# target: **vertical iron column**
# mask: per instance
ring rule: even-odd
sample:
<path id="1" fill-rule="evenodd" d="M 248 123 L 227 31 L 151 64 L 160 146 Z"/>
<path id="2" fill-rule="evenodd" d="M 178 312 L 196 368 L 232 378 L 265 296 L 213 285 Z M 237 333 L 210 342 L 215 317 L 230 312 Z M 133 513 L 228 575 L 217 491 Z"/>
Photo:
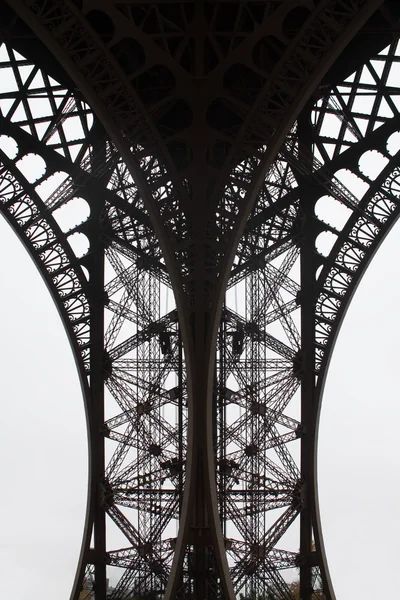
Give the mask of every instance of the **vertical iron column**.
<path id="1" fill-rule="evenodd" d="M 102 236 L 102 224 L 101 220 L 104 203 L 101 198 L 96 198 L 96 202 L 91 202 L 91 216 L 88 234 L 90 243 L 89 268 L 91 287 L 91 316 L 90 329 L 91 355 L 90 388 L 91 393 L 90 402 L 90 420 L 91 466 L 92 472 L 90 477 L 93 487 L 93 540 L 94 546 L 93 559 L 95 568 L 94 573 L 95 579 L 94 584 L 95 600 L 106 600 L 106 591 L 107 587 L 105 558 L 106 554 L 106 518 L 104 504 L 105 440 L 102 432 L 105 418 L 104 393 L 104 248 Z"/>
<path id="2" fill-rule="evenodd" d="M 301 307 L 301 354 L 302 364 L 301 387 L 301 422 L 303 426 L 303 434 L 301 440 L 301 450 L 300 463 L 302 482 L 301 490 L 300 537 L 300 600 L 311 600 L 313 591 L 312 586 L 312 566 L 311 562 L 312 540 L 312 517 L 313 469 L 314 425 L 313 421 L 315 381 L 314 366 L 314 333 L 315 325 L 314 320 L 315 288 L 315 241 L 316 237 L 314 211 L 315 202 L 312 194 L 308 194 L 307 189 L 300 200 L 301 236 L 300 261 Z M 307 154 L 305 162 L 312 170 L 312 148 L 310 111 L 306 108 L 300 116 L 298 122 L 298 135 L 302 148 Z"/>

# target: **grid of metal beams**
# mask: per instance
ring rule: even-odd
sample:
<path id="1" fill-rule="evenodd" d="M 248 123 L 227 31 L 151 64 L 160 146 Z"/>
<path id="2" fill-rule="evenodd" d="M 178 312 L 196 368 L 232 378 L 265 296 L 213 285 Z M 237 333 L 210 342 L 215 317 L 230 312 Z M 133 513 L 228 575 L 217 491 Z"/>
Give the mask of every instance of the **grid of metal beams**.
<path id="1" fill-rule="evenodd" d="M 300 573 L 300 598 L 333 600 L 319 523 L 315 469 L 315 442 L 323 383 L 337 333 L 348 303 L 375 250 L 398 216 L 400 191 L 399 43 L 382 44 L 351 72 L 345 71 L 333 84 L 322 78 L 359 28 L 393 26 L 390 2 L 376 13 L 379 2 L 106 2 L 100 11 L 89 2 L 15 2 L 14 27 L 24 20 L 69 74 L 56 80 L 42 63 L 31 61 L 11 35 L 0 47 L 0 67 L 4 75 L 0 90 L 0 209 L 35 260 L 61 313 L 80 371 L 89 428 L 89 511 L 72 599 L 125 600 L 136 598 L 233 598 L 238 595 L 295 600 L 293 581 Z M 373 152 L 379 167 L 373 175 L 365 169 L 363 160 Z M 40 159 L 34 175 L 25 167 Z M 67 225 L 67 210 L 71 215 L 79 218 Z"/>

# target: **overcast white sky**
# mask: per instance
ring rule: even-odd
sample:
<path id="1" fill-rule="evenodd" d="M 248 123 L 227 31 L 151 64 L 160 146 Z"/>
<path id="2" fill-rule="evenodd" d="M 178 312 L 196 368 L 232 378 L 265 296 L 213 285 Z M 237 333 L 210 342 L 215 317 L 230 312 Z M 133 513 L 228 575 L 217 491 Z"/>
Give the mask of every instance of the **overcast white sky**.
<path id="1" fill-rule="evenodd" d="M 59 317 L 39 274 L 18 240 L 5 222 L 0 220 L 0 249 L 1 373 L 0 387 L 3 426 L 0 441 L 0 473 L 3 491 L 0 498 L 2 597 L 14 600 L 68 598 L 79 551 L 85 505 L 86 475 L 86 437 L 80 389 L 71 354 Z M 400 227 L 398 223 L 378 252 L 355 296 L 338 340 L 327 383 L 321 420 L 319 464 L 322 519 L 330 568 L 338 600 L 375 600 L 379 597 L 393 597 L 399 555 L 400 523 L 398 512 L 400 500 L 398 429 L 400 410 L 398 383 L 400 325 L 396 310 L 400 303 L 399 273 Z"/>
<path id="2" fill-rule="evenodd" d="M 41 600 L 67 599 L 70 593 L 80 547 L 86 500 L 87 466 L 86 433 L 81 392 L 71 352 L 59 317 L 41 277 L 20 243 L 4 221 L 0 219 L 0 348 L 2 431 L 0 438 L 0 475 L 3 486 L 0 496 L 0 548 L 1 598 Z M 400 246 L 400 227 L 399 223 L 383 244 L 355 295 L 337 343 L 327 382 L 321 419 L 319 463 L 322 522 L 331 574 L 338 600 L 373 600 L 393 597 L 399 555 L 400 523 L 398 509 L 400 499 L 398 431 L 400 408 L 398 387 L 400 326 L 396 309 L 400 304 L 400 287 L 398 273 Z"/>
<path id="3" fill-rule="evenodd" d="M 78 556 L 85 512 L 87 472 L 86 432 L 81 392 L 70 348 L 59 317 L 44 283 L 29 256 L 5 221 L 1 217 L 0 222 L 0 354 L 1 368 L 0 391 L 2 418 L 2 432 L 0 438 L 0 476 L 2 482 L 0 500 L 0 546 L 1 598 L 44 600 L 68 598 Z"/>
<path id="4" fill-rule="evenodd" d="M 399 399 L 400 322 L 397 313 L 400 302 L 399 261 L 400 251 L 400 223 L 397 223 L 377 253 L 354 297 L 337 342 L 327 382 L 323 404 L 320 432 L 319 469 L 322 520 L 330 569 L 338 600 L 390 598 L 397 597 L 396 584 L 399 557 L 400 523 L 398 508 L 400 504 Z"/>

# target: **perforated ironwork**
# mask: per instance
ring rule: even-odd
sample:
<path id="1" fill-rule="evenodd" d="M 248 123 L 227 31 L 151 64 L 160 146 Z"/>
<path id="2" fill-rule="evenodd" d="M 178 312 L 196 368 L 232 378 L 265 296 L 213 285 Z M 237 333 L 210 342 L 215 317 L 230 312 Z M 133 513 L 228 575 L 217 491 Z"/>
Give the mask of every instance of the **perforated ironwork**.
<path id="1" fill-rule="evenodd" d="M 396 3 L 375 1 L 165 2 L 104 2 L 100 8 L 89 2 L 23 0 L 2 6 L 7 28 L 2 29 L 0 100 L 0 209 L 39 267 L 59 310 L 77 361 L 85 395 L 90 451 L 89 511 L 72 599 L 129 600 L 136 598 L 224 598 L 333 599 L 316 504 L 315 441 L 323 383 L 334 343 L 348 303 L 374 252 L 398 216 L 400 188 L 399 156 L 399 47 L 392 35 L 397 23 Z M 373 174 L 368 166 L 371 155 L 376 166 Z"/>

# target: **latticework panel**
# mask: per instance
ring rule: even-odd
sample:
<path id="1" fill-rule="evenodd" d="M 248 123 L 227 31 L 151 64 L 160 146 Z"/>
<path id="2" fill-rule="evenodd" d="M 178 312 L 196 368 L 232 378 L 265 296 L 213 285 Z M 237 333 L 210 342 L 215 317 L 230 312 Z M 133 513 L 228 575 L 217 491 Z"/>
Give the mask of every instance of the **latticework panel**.
<path id="1" fill-rule="evenodd" d="M 0 95 L 0 207 L 40 269 L 58 307 L 77 359 L 85 394 L 90 450 L 89 512 L 72 599 L 197 598 L 212 600 L 237 597 L 288 600 L 333 599 L 316 505 L 317 484 L 313 467 L 322 386 L 338 329 L 353 292 L 376 249 L 399 212 L 398 130 L 398 45 L 396 41 L 331 80 L 322 79 L 336 55 L 374 11 L 374 2 L 334 2 L 204 3 L 203 12 L 191 2 L 143 3 L 105 3 L 104 14 L 87 3 L 17 2 L 19 12 L 57 55 L 70 74 L 58 80 L 9 41 L 0 47 L 0 65 L 4 74 Z M 206 105 L 190 101 L 194 81 L 210 81 Z M 74 75 L 81 89 L 70 84 Z"/>

